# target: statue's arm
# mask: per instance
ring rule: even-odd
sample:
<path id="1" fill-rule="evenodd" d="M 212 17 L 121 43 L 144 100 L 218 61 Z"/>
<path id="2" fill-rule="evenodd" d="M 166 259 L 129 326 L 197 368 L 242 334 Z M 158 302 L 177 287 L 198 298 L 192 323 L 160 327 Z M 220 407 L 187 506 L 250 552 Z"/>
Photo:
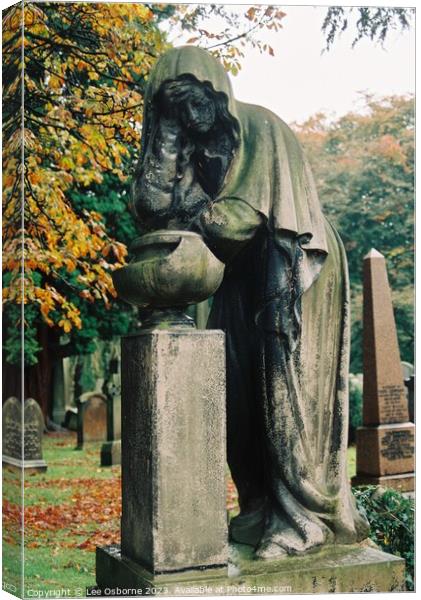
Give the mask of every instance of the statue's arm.
<path id="1" fill-rule="evenodd" d="M 135 178 L 133 190 L 135 207 L 138 217 L 143 224 L 158 222 L 168 216 L 172 201 L 174 188 L 178 180 L 177 165 L 177 156 L 179 151 L 181 130 L 177 123 L 173 120 L 162 118 L 153 134 L 142 165 Z"/>
<path id="2" fill-rule="evenodd" d="M 220 260 L 227 263 L 253 238 L 256 232 L 264 223 L 264 217 L 245 201 L 235 198 L 225 198 L 209 205 L 199 213 L 193 223 L 191 228 L 201 234 L 208 246 Z"/>

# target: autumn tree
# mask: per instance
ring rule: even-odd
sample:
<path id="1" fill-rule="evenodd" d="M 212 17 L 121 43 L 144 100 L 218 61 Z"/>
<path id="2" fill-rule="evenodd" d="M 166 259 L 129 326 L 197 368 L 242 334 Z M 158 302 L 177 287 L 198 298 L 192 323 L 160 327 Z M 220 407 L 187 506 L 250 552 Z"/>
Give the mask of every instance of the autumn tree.
<path id="1" fill-rule="evenodd" d="M 339 231 L 344 242 L 348 257 L 351 283 L 353 317 L 351 369 L 355 372 L 362 371 L 362 265 L 364 256 L 373 246 L 386 257 L 393 299 L 402 360 L 413 362 L 413 335 L 414 225 L 414 102 L 412 96 L 394 96 L 381 98 L 365 95 L 365 109 L 360 113 L 350 113 L 332 122 L 328 121 L 323 114 L 319 114 L 300 125 L 295 127 L 312 165 L 320 197 L 326 212 Z"/>
<path id="2" fill-rule="evenodd" d="M 5 356 L 7 364 L 19 364 L 21 359 L 21 327 L 25 334 L 24 359 L 29 368 L 26 379 L 30 388 L 24 392 L 35 396 L 46 407 L 39 395 L 48 392 L 52 359 L 68 354 L 93 351 L 95 338 L 125 333 L 134 317 L 133 310 L 116 299 L 110 272 L 125 263 L 128 243 L 137 232 L 127 211 L 130 173 L 139 150 L 144 90 L 148 74 L 156 60 L 168 46 L 162 22 L 193 32 L 216 12 L 224 26 L 218 35 L 200 27 L 198 44 L 215 46 L 209 49 L 234 73 L 238 70 L 242 44 L 260 45 L 255 35 L 264 27 L 278 27 L 284 13 L 272 7 L 243 7 L 245 26 L 241 33 L 231 34 L 239 17 L 224 8 L 204 8 L 159 4 L 63 3 L 28 3 L 7 8 L 3 16 L 3 112 L 4 168 L 3 191 L 4 290 Z M 20 377 L 17 373 L 16 385 L 8 390 L 17 396 Z M 38 384 L 31 390 L 31 383 L 35 378 Z M 26 309 L 22 319 L 21 301 Z"/>

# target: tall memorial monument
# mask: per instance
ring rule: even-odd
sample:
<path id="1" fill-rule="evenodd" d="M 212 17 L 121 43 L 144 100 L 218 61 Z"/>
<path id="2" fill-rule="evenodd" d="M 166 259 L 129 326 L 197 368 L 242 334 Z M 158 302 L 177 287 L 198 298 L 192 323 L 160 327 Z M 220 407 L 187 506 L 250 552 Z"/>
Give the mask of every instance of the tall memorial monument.
<path id="1" fill-rule="evenodd" d="M 364 258 L 364 301 L 363 324 L 363 363 L 364 372 L 363 395 L 363 426 L 357 430 L 357 474 L 353 479 L 353 484 L 376 484 L 397 489 L 404 492 L 414 490 L 414 459 L 415 425 L 409 421 L 408 403 L 405 391 L 390 289 L 387 276 L 386 263 L 384 256 L 373 248 Z"/>
<path id="2" fill-rule="evenodd" d="M 262 593 L 348 591 L 402 589 L 404 560 L 384 554 L 367 542 L 368 522 L 357 510 L 346 473 L 348 389 L 349 319 L 348 284 L 345 255 L 341 239 L 322 214 L 310 169 L 294 134 L 284 122 L 264 108 L 236 101 L 223 66 L 205 50 L 189 46 L 171 49 L 161 57 L 150 74 L 145 98 L 141 153 L 133 181 L 133 204 L 141 236 L 131 244 L 132 262 L 112 275 L 119 297 L 142 308 L 142 327 L 122 340 L 122 514 L 121 545 L 97 549 L 97 582 L 99 587 L 124 587 L 180 595 L 195 594 L 198 585 L 209 594 L 247 593 L 258 585 Z M 197 331 L 184 312 L 186 306 L 214 296 L 207 331 Z M 226 526 L 225 489 L 225 455 L 239 494 L 240 513 Z"/>

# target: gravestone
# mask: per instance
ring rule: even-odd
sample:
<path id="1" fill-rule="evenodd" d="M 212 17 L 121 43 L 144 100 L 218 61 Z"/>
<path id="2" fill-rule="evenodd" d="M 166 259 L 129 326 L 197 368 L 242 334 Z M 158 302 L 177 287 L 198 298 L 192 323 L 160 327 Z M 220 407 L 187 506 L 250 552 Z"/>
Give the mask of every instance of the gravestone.
<path id="1" fill-rule="evenodd" d="M 407 390 L 408 402 L 409 420 L 415 424 L 415 406 L 414 408 L 415 400 L 415 377 L 413 374 L 409 379 L 405 380 L 405 386 Z"/>
<path id="2" fill-rule="evenodd" d="M 107 399 L 104 394 L 97 392 L 88 392 L 81 395 L 78 404 L 78 448 L 82 448 L 84 443 L 98 441 L 106 441 L 107 437 Z"/>
<path id="3" fill-rule="evenodd" d="M 414 364 L 404 361 L 401 362 L 402 367 L 404 383 L 406 390 L 408 402 L 409 420 L 415 424 L 414 401 L 415 374 Z"/>
<path id="4" fill-rule="evenodd" d="M 353 485 L 370 484 L 378 484 L 405 492 L 414 490 L 414 424 L 409 422 L 408 407 L 405 391 L 390 289 L 388 282 L 385 258 L 373 248 L 364 259 L 364 291 L 363 352 L 364 377 L 363 390 L 363 426 L 357 430 L 357 473 L 353 480 Z"/>
<path id="5" fill-rule="evenodd" d="M 100 459 L 101 466 L 109 466 L 121 464 L 121 385 L 120 362 L 116 352 L 109 362 L 108 371 L 106 379 L 103 387 L 107 400 L 107 441 L 102 445 Z"/>
<path id="6" fill-rule="evenodd" d="M 47 470 L 47 463 L 43 460 L 42 453 L 42 438 L 44 430 L 44 418 L 40 406 L 34 399 L 30 398 L 25 400 L 24 407 L 23 424 L 22 419 L 22 406 L 20 401 L 16 397 L 11 397 L 4 403 L 2 411 L 3 425 L 3 463 L 10 466 L 27 471 L 34 471 L 43 472 Z M 24 447 L 24 452 L 22 452 L 22 425 L 24 425 L 23 437 Z"/>
<path id="7" fill-rule="evenodd" d="M 9 464 L 14 464 L 14 461 L 22 461 L 23 457 L 22 446 L 22 413 L 20 401 L 15 397 L 11 397 L 3 404 L 2 413 L 2 444 L 3 462 Z"/>
<path id="8" fill-rule="evenodd" d="M 66 408 L 66 400 L 65 385 L 63 361 L 60 357 L 54 365 L 52 377 L 52 421 L 56 424 L 61 425 L 65 418 Z"/>
<path id="9" fill-rule="evenodd" d="M 402 361 L 401 364 L 403 377 L 404 381 L 408 380 L 413 376 L 415 372 L 414 365 L 406 361 Z"/>

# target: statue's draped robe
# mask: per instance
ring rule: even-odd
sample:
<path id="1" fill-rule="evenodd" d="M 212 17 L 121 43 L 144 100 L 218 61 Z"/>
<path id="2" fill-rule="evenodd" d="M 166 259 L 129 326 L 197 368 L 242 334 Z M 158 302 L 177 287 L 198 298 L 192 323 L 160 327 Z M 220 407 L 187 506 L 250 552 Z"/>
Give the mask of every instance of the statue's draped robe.
<path id="1" fill-rule="evenodd" d="M 215 296 L 208 326 L 225 330 L 227 341 L 227 376 L 228 462 L 243 505 L 250 500 L 266 498 L 266 517 L 260 549 L 280 547 L 290 553 L 302 552 L 327 542 L 350 543 L 367 537 L 367 523 L 357 510 L 351 492 L 347 474 L 349 326 L 349 290 L 345 252 L 338 235 L 322 215 L 311 172 L 295 136 L 285 123 L 267 109 L 235 101 L 223 67 L 205 51 L 191 46 L 171 50 L 161 58 L 151 75 L 146 99 L 144 151 L 154 118 L 151 99 L 163 81 L 188 72 L 226 95 L 229 112 L 240 124 L 240 143 L 222 186 L 212 204 L 198 215 L 195 226 L 213 252 L 226 263 L 225 279 Z"/>

